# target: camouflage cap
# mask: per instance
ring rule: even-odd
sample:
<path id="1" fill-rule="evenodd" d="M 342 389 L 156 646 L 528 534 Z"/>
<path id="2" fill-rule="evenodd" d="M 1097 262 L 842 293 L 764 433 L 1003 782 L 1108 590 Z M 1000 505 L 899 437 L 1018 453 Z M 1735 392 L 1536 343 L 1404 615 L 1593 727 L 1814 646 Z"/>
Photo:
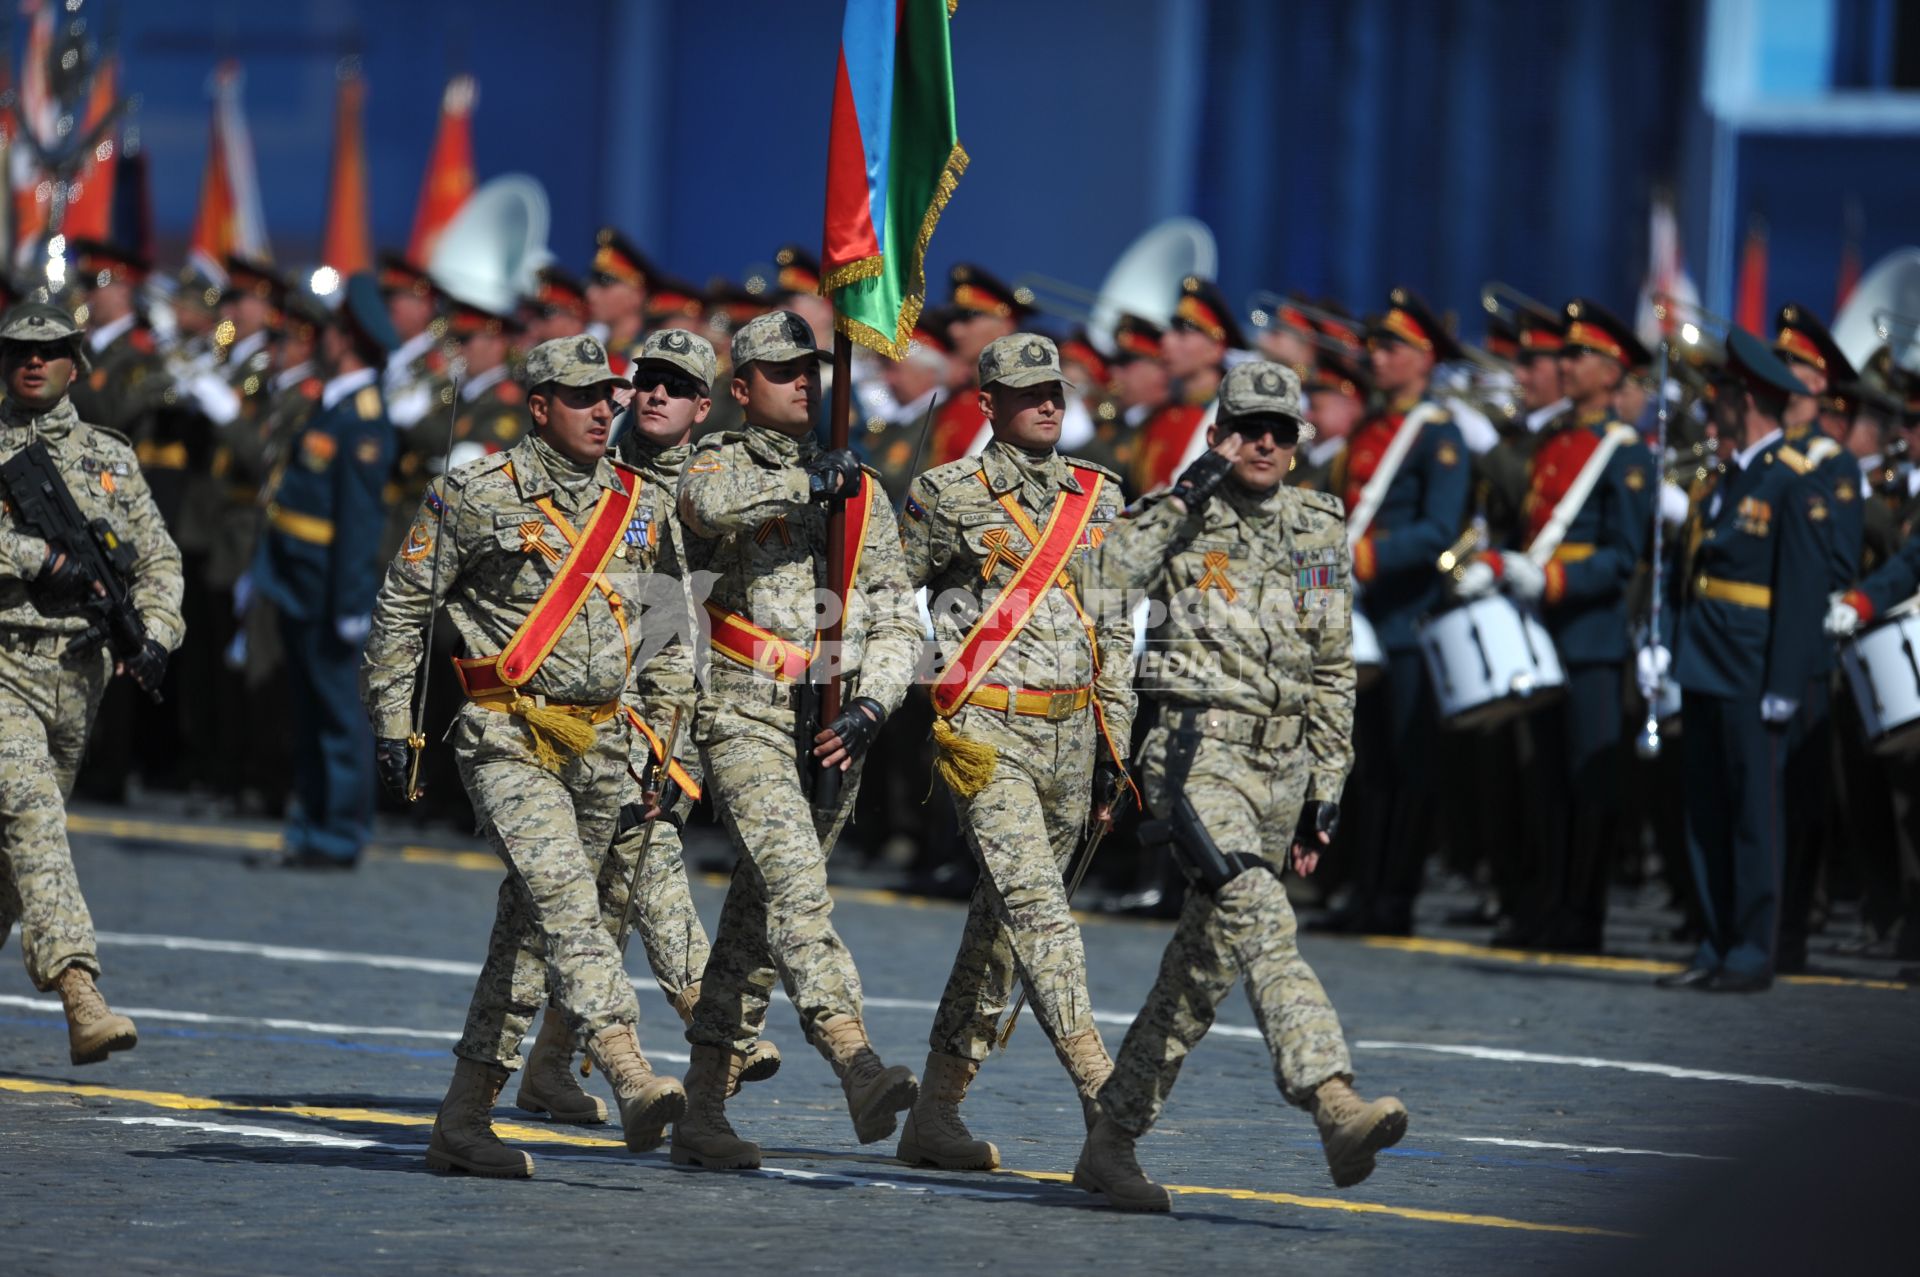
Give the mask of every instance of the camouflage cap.
<path id="1" fill-rule="evenodd" d="M 1219 417 L 1224 421 L 1257 416 L 1282 416 L 1298 421 L 1303 419 L 1300 379 L 1292 369 L 1277 362 L 1254 360 L 1237 364 L 1228 371 L 1219 389 Z"/>
<path id="2" fill-rule="evenodd" d="M 0 343 L 44 343 L 67 342 L 79 371 L 90 371 L 90 365 L 82 330 L 71 314 L 59 306 L 45 302 L 26 302 L 14 306 L 0 317 Z"/>
<path id="3" fill-rule="evenodd" d="M 830 353 L 817 348 L 811 327 L 799 314 L 790 310 L 774 310 L 750 320 L 734 332 L 730 346 L 732 362 L 736 371 L 755 361 L 780 362 L 810 356 L 830 358 Z"/>
<path id="4" fill-rule="evenodd" d="M 606 348 L 599 340 L 589 335 L 577 335 L 549 340 L 534 347 L 527 355 L 523 368 L 523 381 L 531 389 L 551 382 L 579 388 L 609 382 L 625 384 L 626 379 L 612 372 Z"/>
<path id="5" fill-rule="evenodd" d="M 1014 333 L 991 342 L 982 352 L 978 362 L 978 383 L 983 389 L 996 383 L 1010 387 L 1023 387 L 1058 381 L 1069 388 L 1073 385 L 1062 373 L 1058 349 L 1052 339 L 1033 333 Z"/>
<path id="6" fill-rule="evenodd" d="M 671 328 L 656 331 L 648 335 L 636 356 L 636 365 L 652 362 L 664 363 L 693 377 L 704 386 L 711 388 L 718 373 L 718 359 L 712 345 L 703 337 L 683 329 Z"/>

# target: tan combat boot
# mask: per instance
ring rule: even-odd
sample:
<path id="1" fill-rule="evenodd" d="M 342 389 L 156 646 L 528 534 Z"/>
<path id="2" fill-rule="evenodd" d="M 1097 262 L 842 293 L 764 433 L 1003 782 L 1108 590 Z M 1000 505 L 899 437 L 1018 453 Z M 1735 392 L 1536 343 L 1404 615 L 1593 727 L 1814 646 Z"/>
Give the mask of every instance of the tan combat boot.
<path id="1" fill-rule="evenodd" d="M 724 1101 L 737 1087 L 744 1056 L 727 1048 L 696 1045 L 691 1048 L 691 1062 L 685 1082 L 686 1113 L 674 1124 L 670 1158 L 674 1164 L 721 1170 L 758 1168 L 761 1163 L 759 1146 L 739 1138 L 728 1123 L 724 1111 Z"/>
<path id="2" fill-rule="evenodd" d="M 897 1129 L 897 1114 L 914 1106 L 919 1082 L 905 1066 L 885 1066 L 872 1048 L 859 1018 L 840 1014 L 823 1020 L 817 1028 L 835 1072 L 840 1078 L 859 1143 L 878 1142 Z"/>
<path id="3" fill-rule="evenodd" d="M 606 1103 L 582 1089 L 571 1067 L 574 1051 L 572 1038 L 558 1009 L 550 1007 L 544 1013 L 539 1031 L 522 1070 L 516 1102 L 521 1109 L 547 1115 L 553 1121 L 566 1124 L 601 1124 L 607 1120 Z"/>
<path id="4" fill-rule="evenodd" d="M 491 1110 L 507 1078 L 507 1069 L 459 1057 L 452 1082 L 434 1123 L 426 1157 L 428 1167 L 443 1171 L 460 1171 L 491 1178 L 529 1178 L 534 1174 L 532 1157 L 501 1142 L 491 1127 Z"/>
<path id="5" fill-rule="evenodd" d="M 896 1157 L 910 1165 L 930 1165 L 949 1170 L 993 1170 L 1001 1165 L 995 1144 L 974 1138 L 962 1121 L 958 1109 L 980 1065 L 971 1059 L 930 1052 L 918 1094 L 904 1124 Z"/>
<path id="6" fill-rule="evenodd" d="M 1063 1040 L 1056 1050 L 1073 1079 L 1083 1107 L 1083 1119 L 1089 1133 L 1093 1129 L 1097 1115 L 1094 1099 L 1113 1072 L 1113 1063 L 1096 1028 L 1091 1028 Z"/>
<path id="7" fill-rule="evenodd" d="M 655 1074 L 641 1051 L 635 1027 L 630 1024 L 615 1024 L 597 1033 L 588 1050 L 613 1088 L 623 1124 L 623 1140 L 629 1150 L 637 1153 L 654 1150 L 664 1141 L 666 1128 L 680 1118 L 687 1108 L 687 1094 L 679 1080 Z"/>
<path id="8" fill-rule="evenodd" d="M 56 977 L 54 985 L 63 1003 L 69 1029 L 71 1063 L 81 1065 L 105 1061 L 111 1052 L 130 1050 L 137 1044 L 137 1028 L 129 1018 L 112 1012 L 98 991 L 89 972 L 78 966 L 68 966 Z"/>
<path id="9" fill-rule="evenodd" d="M 782 1056 L 775 1044 L 763 1039 L 756 1039 L 745 1052 L 745 1063 L 728 1096 L 736 1094 L 741 1083 L 766 1081 L 776 1075 L 782 1063 Z M 698 1002 L 700 993 L 700 983 L 696 981 L 671 998 L 672 1005 L 684 1024 L 691 1026 L 694 1009 Z"/>
<path id="10" fill-rule="evenodd" d="M 1310 1104 L 1335 1184 L 1344 1188 L 1364 1181 L 1374 1169 L 1376 1152 L 1396 1144 L 1406 1133 L 1409 1113 L 1397 1098 L 1387 1097 L 1369 1103 L 1362 1100 L 1345 1079 L 1335 1077 L 1318 1087 Z"/>
<path id="11" fill-rule="evenodd" d="M 1170 1195 L 1165 1188 L 1147 1178 L 1135 1155 L 1135 1138 L 1122 1129 L 1109 1117 L 1096 1110 L 1094 1123 L 1073 1172 L 1072 1183 L 1086 1192 L 1104 1194 L 1110 1206 L 1117 1210 L 1139 1212 L 1167 1212 L 1170 1208 Z"/>

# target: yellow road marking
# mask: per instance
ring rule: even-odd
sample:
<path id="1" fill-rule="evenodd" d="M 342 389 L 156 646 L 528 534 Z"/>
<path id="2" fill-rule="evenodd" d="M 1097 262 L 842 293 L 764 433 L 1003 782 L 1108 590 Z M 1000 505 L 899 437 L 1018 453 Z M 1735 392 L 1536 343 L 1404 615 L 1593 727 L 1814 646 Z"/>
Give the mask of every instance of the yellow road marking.
<path id="1" fill-rule="evenodd" d="M 1568 954 L 1486 946 L 1461 941 L 1421 937 L 1371 936 L 1362 938 L 1365 947 L 1417 954 L 1485 960 L 1520 964 L 1650 975 L 1673 973 L 1684 969 L 1684 964 L 1661 960 L 1585 954 Z M 1782 984 L 1905 991 L 1912 986 L 1904 982 L 1856 977 L 1807 975 L 1787 975 L 1778 978 Z"/>
<path id="2" fill-rule="evenodd" d="M 0 1090 L 31 1095 L 55 1095 L 123 1101 L 171 1110 L 231 1112 L 308 1118 L 325 1121 L 430 1128 L 433 1117 L 350 1107 L 246 1104 L 169 1092 L 0 1077 Z M 1172 1193 L 1368 1215 L 1380 1215 L 1421 1222 L 1599 1237 L 1624 1237 L 1630 1234 L 1588 1226 L 1543 1223 L 1496 1216 L 1436 1210 L 1265 1191 L 1204 1186 L 1167 1185 Z M 621 1141 L 572 1133 L 549 1127 L 496 1122 L 493 1129 L 501 1136 L 525 1143 L 619 1150 L 624 1147 Z M 1042 1183 L 1070 1183 L 1070 1176 L 1059 1172 L 1006 1170 L 997 1173 Z M 789 1154 L 796 1159 L 819 1160 L 817 1153 Z"/>

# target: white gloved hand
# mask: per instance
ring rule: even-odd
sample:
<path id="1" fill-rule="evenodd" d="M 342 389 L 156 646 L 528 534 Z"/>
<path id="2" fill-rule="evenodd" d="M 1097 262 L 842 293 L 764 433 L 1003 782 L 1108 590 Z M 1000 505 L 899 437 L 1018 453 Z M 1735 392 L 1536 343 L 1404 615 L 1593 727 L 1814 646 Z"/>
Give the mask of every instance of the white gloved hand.
<path id="1" fill-rule="evenodd" d="M 1523 553 L 1503 556 L 1503 576 L 1508 593 L 1518 599 L 1529 601 L 1539 599 L 1545 591 L 1545 572 Z"/>
<path id="2" fill-rule="evenodd" d="M 1824 622 L 1825 633 L 1832 638 L 1839 639 L 1849 637 L 1860 627 L 1862 620 L 1857 608 L 1841 599 L 1835 599 L 1831 605 Z"/>
<path id="3" fill-rule="evenodd" d="M 1783 726 L 1792 719 L 1797 710 L 1799 700 L 1784 697 L 1769 693 L 1763 696 L 1760 709 L 1762 721 L 1771 726 Z"/>
<path id="4" fill-rule="evenodd" d="M 1454 595 L 1464 601 L 1476 599 L 1492 594 L 1498 585 L 1492 565 L 1484 560 L 1475 559 L 1462 567 L 1454 586 Z"/>
<path id="5" fill-rule="evenodd" d="M 1641 648 L 1636 655 L 1636 682 L 1642 697 L 1649 701 L 1656 699 L 1660 685 L 1664 682 L 1671 667 L 1671 652 L 1666 646 L 1657 644 Z"/>
<path id="6" fill-rule="evenodd" d="M 364 642 L 370 632 L 371 624 L 371 617 L 367 615 L 337 617 L 334 627 L 336 635 L 342 643 L 353 646 L 357 646 Z"/>

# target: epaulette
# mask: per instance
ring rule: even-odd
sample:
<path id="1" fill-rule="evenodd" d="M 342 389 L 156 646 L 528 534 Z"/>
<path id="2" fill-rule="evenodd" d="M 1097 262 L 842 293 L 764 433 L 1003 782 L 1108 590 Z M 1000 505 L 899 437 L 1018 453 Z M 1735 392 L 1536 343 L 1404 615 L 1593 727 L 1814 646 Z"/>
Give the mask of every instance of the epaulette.
<path id="1" fill-rule="evenodd" d="M 1121 476 L 1107 467 L 1098 463 L 1076 457 L 1066 457 L 1065 459 L 1071 468 L 1095 471 L 1110 483 L 1118 483 L 1122 482 Z"/>
<path id="2" fill-rule="evenodd" d="M 1805 450 L 1809 462 L 1815 466 L 1821 466 L 1839 454 L 1842 445 L 1829 436 L 1822 434 L 1813 440 Z"/>
<path id="3" fill-rule="evenodd" d="M 1302 487 L 1292 487 L 1287 490 L 1294 493 L 1301 503 L 1327 514 L 1336 519 L 1345 520 L 1345 508 L 1343 500 L 1338 496 L 1315 489 Z"/>
<path id="4" fill-rule="evenodd" d="M 1779 460 L 1799 475 L 1804 475 L 1812 471 L 1813 465 L 1806 456 L 1796 449 L 1789 446 L 1781 446 L 1776 454 Z"/>
<path id="5" fill-rule="evenodd" d="M 104 441 L 118 446 L 131 454 L 135 451 L 135 446 L 128 436 L 117 430 L 106 426 L 83 422 L 87 429 Z"/>
<path id="6" fill-rule="evenodd" d="M 378 420 L 383 414 L 384 410 L 380 392 L 376 386 L 368 385 L 356 393 L 354 401 L 355 408 L 361 420 L 366 421 Z"/>
<path id="7" fill-rule="evenodd" d="M 1608 423 L 1607 432 L 1619 438 L 1622 446 L 1640 442 L 1641 436 L 1635 428 L 1627 423 L 1616 420 Z"/>
<path id="8" fill-rule="evenodd" d="M 505 451 L 486 454 L 457 466 L 447 473 L 445 477 L 448 483 L 454 486 L 464 487 L 486 474 L 506 468 L 510 460 L 510 454 Z"/>
<path id="9" fill-rule="evenodd" d="M 983 462 L 980 455 L 973 455 L 936 466 L 922 472 L 914 478 L 914 483 L 925 483 L 932 492 L 937 493 L 957 482 L 968 479 L 981 470 Z"/>
<path id="10" fill-rule="evenodd" d="M 517 406 L 525 402 L 525 393 L 518 383 L 510 379 L 498 384 L 495 390 L 495 395 L 499 402 L 513 406 Z"/>

